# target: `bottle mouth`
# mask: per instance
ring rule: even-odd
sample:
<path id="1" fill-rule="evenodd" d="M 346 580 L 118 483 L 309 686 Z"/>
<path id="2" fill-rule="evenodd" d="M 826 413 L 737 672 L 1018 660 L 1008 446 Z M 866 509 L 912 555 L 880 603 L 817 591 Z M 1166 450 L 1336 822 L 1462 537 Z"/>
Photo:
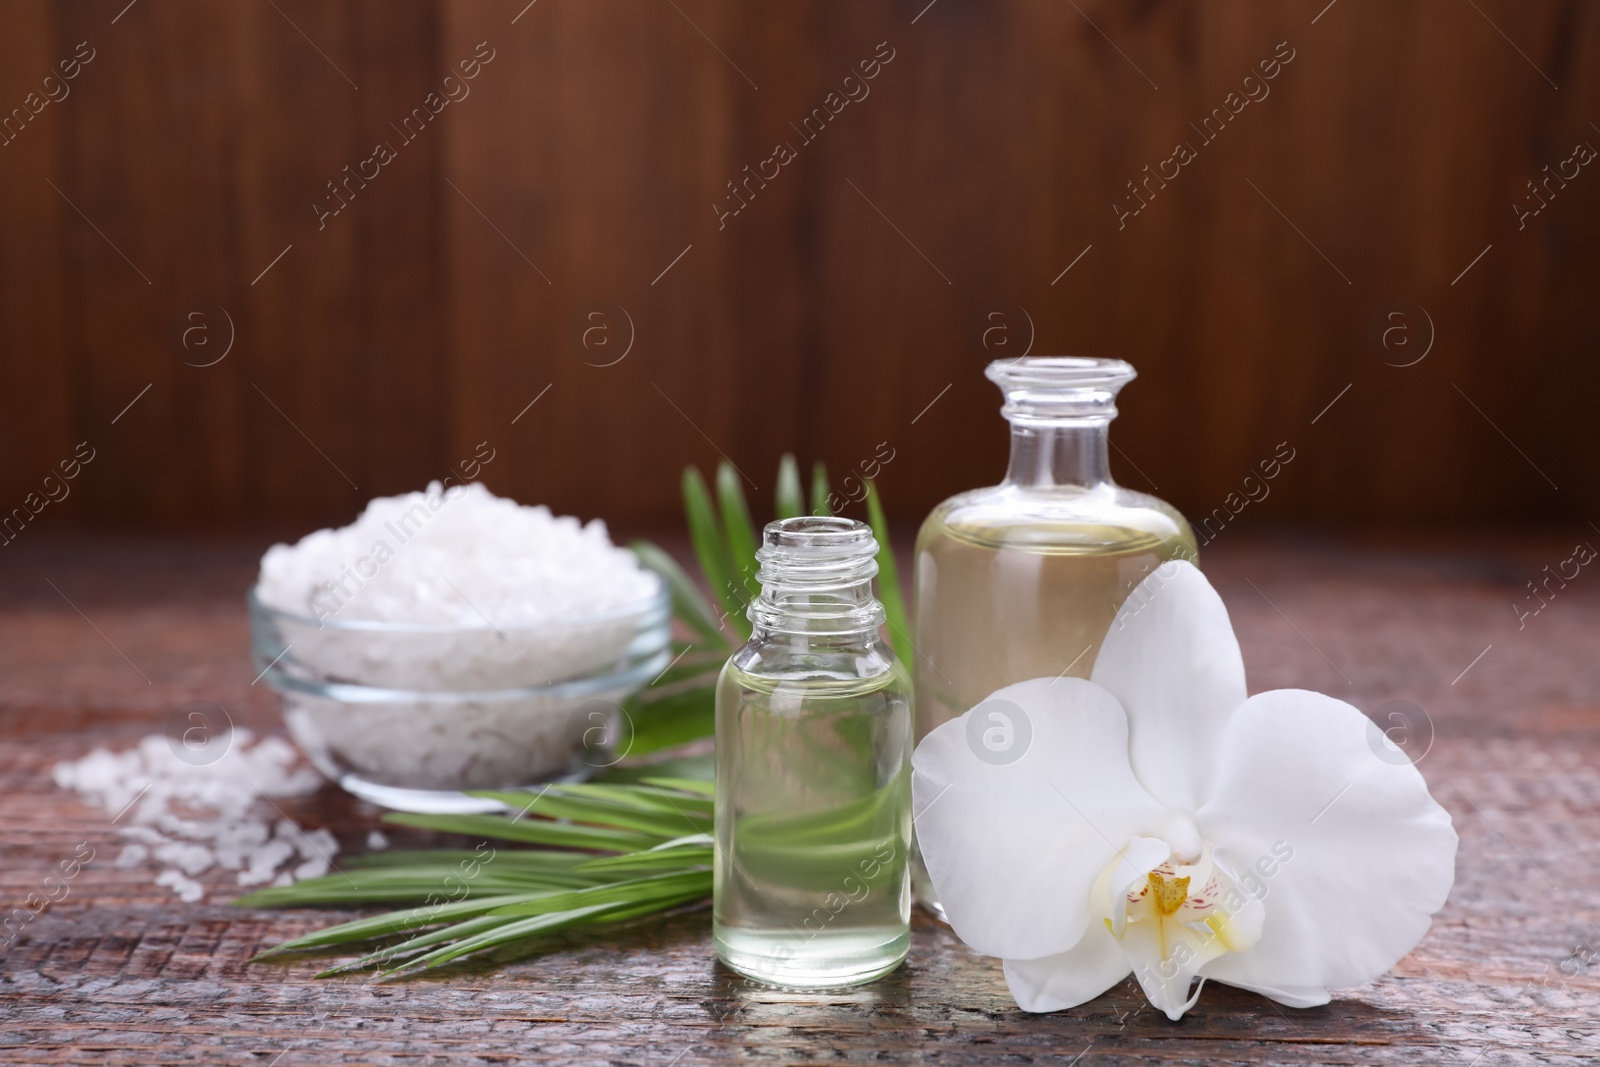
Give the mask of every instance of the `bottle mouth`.
<path id="1" fill-rule="evenodd" d="M 856 520 L 834 516 L 800 516 L 770 522 L 764 529 L 762 543 L 756 554 L 759 565 L 758 578 L 763 584 L 802 585 L 815 589 L 858 583 L 871 578 L 877 573 L 878 544 L 869 526 Z"/>
<path id="2" fill-rule="evenodd" d="M 1036 357 L 1030 356 L 996 361 L 989 364 L 985 371 L 986 376 L 1000 387 L 1005 397 L 1001 414 L 1014 423 L 1058 424 L 1077 422 L 1106 422 L 1116 417 L 1115 399 L 1119 390 L 1136 376 L 1136 370 L 1126 361 L 1087 357 Z"/>

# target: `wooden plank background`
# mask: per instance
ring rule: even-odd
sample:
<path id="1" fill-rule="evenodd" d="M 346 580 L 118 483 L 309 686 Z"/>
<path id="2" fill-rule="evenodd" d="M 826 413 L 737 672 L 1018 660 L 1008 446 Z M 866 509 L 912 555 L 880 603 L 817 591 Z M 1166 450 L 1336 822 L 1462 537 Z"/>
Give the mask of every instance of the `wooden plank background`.
<path id="1" fill-rule="evenodd" d="M 1522 229 L 1512 204 L 1583 142 L 1600 147 L 1600 8 L 1571 1 L 1197 3 L 1027 0 L 748 5 L 729 0 L 361 0 L 333 5 L 301 0 L 9 0 L 0 16 L 0 114 L 25 109 L 0 151 L 0 508 L 18 506 L 84 440 L 96 458 L 34 522 L 128 527 L 345 520 L 369 496 L 419 487 L 490 444 L 484 479 L 496 491 L 626 523 L 673 519 L 680 466 L 732 458 L 763 502 L 784 449 L 846 473 L 888 443 L 896 456 L 880 477 L 892 509 L 910 519 L 949 493 L 998 478 L 1005 444 L 983 361 L 1027 350 L 1122 355 L 1141 369 L 1116 428 L 1119 479 L 1207 513 L 1283 440 L 1298 456 L 1256 514 L 1290 520 L 1577 522 L 1600 505 L 1595 422 L 1600 177 L 1583 166 Z M 1282 41 L 1295 57 L 1211 144 L 1193 130 Z M 483 41 L 494 57 L 412 142 L 394 129 Z M 1120 229 L 1112 204 L 1183 140 L 1198 157 Z M 878 50 L 894 56 L 811 144 L 793 129 Z M 715 205 L 783 140 L 798 156 L 720 229 Z M 320 229 L 314 206 L 382 141 L 397 155 Z M 64 96 L 32 114 L 26 101 L 83 41 L 95 52 Z M 1373 318 L 1405 302 L 1410 349 L 1373 345 Z"/>

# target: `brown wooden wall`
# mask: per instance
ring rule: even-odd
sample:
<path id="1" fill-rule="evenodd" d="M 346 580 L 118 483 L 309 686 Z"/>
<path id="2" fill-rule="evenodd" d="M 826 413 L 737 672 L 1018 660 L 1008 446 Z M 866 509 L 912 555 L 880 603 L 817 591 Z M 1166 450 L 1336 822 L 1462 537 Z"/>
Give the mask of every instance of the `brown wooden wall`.
<path id="1" fill-rule="evenodd" d="M 1580 521 L 1599 516 L 1600 165 L 1579 163 L 1575 145 L 1600 146 L 1600 6 L 1573 1 L 1306 0 L 1222 4 L 1048 0 L 755 3 L 724 0 L 503 0 L 318 3 L 307 0 L 7 0 L 0 12 L 0 109 L 18 109 L 0 147 L 0 508 L 19 507 L 84 440 L 94 456 L 35 523 L 189 523 L 346 520 L 366 497 L 417 487 L 489 445 L 483 477 L 495 491 L 629 524 L 674 517 L 680 467 L 730 456 L 766 500 L 782 450 L 845 472 L 888 446 L 895 457 L 879 476 L 892 510 L 913 517 L 947 494 L 998 478 L 1005 442 L 985 359 L 1033 352 L 1120 355 L 1139 367 L 1114 433 L 1118 478 L 1197 513 L 1213 509 L 1284 440 L 1297 455 L 1253 513 L 1267 520 Z M 746 165 L 771 175 L 737 215 L 718 219 Z M 1118 220 L 1146 166 L 1178 176 L 1142 187 L 1146 207 Z M 407 141 L 402 119 L 463 90 Z M 830 103 L 840 109 L 809 143 L 795 127 Z M 323 208 L 348 167 L 376 176 Z M 476 51 L 492 57 L 469 82 L 443 81 Z M 82 41 L 94 58 L 60 79 Z M 1525 184 L 1560 170 L 1538 201 Z M 874 79 L 844 82 L 878 54 Z M 766 164 L 783 142 L 796 158 Z"/>

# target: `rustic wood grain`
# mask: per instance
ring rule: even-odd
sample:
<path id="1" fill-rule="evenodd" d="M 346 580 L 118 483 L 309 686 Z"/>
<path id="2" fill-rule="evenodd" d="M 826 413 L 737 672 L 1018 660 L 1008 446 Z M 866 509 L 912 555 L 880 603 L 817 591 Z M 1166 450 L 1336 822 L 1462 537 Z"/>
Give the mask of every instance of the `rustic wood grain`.
<path id="1" fill-rule="evenodd" d="M 713 964 L 704 911 L 642 922 L 604 937 L 571 936 L 537 959 L 467 962 L 435 977 L 390 984 L 312 980 L 315 964 L 248 965 L 250 954 L 343 916 L 337 911 L 238 911 L 225 903 L 237 891 L 220 872 L 207 873 L 208 902 L 183 906 L 144 871 L 112 867 L 119 843 L 108 816 L 52 786 L 49 768 L 99 745 L 121 748 L 162 727 L 169 709 L 188 699 L 216 700 L 244 727 L 278 730 L 274 697 L 251 684 L 242 601 L 260 545 L 50 540 L 0 559 L 0 867 L 0 901 L 13 908 L 81 841 L 97 849 L 66 900 L 32 921 L 0 960 L 0 1061 L 33 1064 L 272 1064 L 741 1063 L 1136 1064 L 1586 1064 L 1600 1047 L 1600 911 L 1591 888 L 1600 877 L 1600 787 L 1594 772 L 1600 751 L 1600 592 L 1577 580 L 1520 630 L 1510 606 L 1527 579 L 1571 551 L 1564 540 L 1345 542 L 1227 536 L 1204 559 L 1238 628 L 1253 691 L 1295 684 L 1342 695 L 1369 712 L 1388 699 L 1409 699 L 1426 710 L 1436 736 L 1419 766 L 1462 836 L 1456 890 L 1428 936 L 1388 977 L 1305 1012 L 1213 984 L 1181 1024 L 1156 1015 L 1126 983 L 1080 1009 L 1039 1017 L 1016 1010 L 994 962 L 968 953 L 944 928 L 919 915 L 908 965 L 882 981 L 855 991 L 800 996 L 752 987 Z M 377 814 L 330 787 L 284 807 L 301 824 L 330 826 L 348 851 L 359 851 Z M 80 616 L 43 580 L 47 576 L 84 611 Z M 396 831 L 395 844 L 442 840 Z"/>
<path id="2" fill-rule="evenodd" d="M 1596 428 L 1585 407 L 1600 386 L 1600 321 L 1588 309 L 1600 278 L 1600 181 L 1587 166 L 1520 230 L 1511 204 L 1579 141 L 1600 142 L 1600 8 L 1571 1 L 1310 0 L 1217 4 L 943 0 L 755 5 L 728 0 L 430 0 L 341 4 L 18 0 L 0 16 L 0 107 L 12 108 L 81 40 L 99 56 L 0 156 L 0 508 L 15 507 L 76 440 L 104 443 L 97 464 L 39 524 L 344 521 L 367 499 L 443 476 L 487 441 L 496 458 L 481 474 L 496 491 L 618 521 L 667 521 L 681 465 L 733 459 L 763 502 L 785 449 L 849 473 L 887 442 L 897 458 L 880 474 L 889 508 L 910 519 L 950 493 L 996 479 L 1005 446 L 983 360 L 1032 350 L 1125 356 L 1141 370 L 1116 429 L 1118 476 L 1203 515 L 1282 440 L 1303 457 L 1258 511 L 1264 517 L 1330 520 L 1581 519 L 1600 505 Z M 341 214 L 320 226 L 311 205 L 482 41 L 498 56 Z M 1121 228 L 1111 206 L 1283 41 L 1296 57 L 1221 135 Z M 1385 366 L 1368 338 L 1375 314 L 1400 301 L 1427 311 L 1435 344 L 1416 367 Z M 884 41 L 896 57 L 812 144 L 799 144 L 798 124 Z M 179 326 L 196 306 L 232 315 L 236 348 L 216 367 L 185 366 Z M 799 155 L 722 227 L 712 205 L 786 139 Z M 601 311 L 615 347 L 590 353 L 576 340 Z M 1009 329 L 980 341 L 998 311 Z"/>

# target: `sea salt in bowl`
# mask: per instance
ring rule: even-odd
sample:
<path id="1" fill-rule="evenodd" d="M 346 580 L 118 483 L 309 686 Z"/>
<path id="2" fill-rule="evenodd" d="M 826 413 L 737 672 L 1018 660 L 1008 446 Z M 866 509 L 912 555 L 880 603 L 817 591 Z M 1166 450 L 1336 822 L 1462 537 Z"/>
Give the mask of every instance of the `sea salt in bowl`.
<path id="1" fill-rule="evenodd" d="M 276 654 L 285 656 L 277 665 L 289 673 L 329 682 L 427 692 L 452 692 L 549 687 L 627 668 L 631 647 L 643 629 L 647 638 L 657 631 L 665 594 L 658 580 L 644 599 L 608 611 L 554 618 L 544 622 L 502 627 L 490 619 L 472 623 L 409 623 L 359 619 L 315 618 L 268 606 L 254 589 L 248 598 L 254 632 L 273 639 Z"/>
<path id="2" fill-rule="evenodd" d="M 667 666 L 670 656 L 670 598 L 662 582 L 628 551 L 611 545 L 603 524 L 554 517 L 545 508 L 523 508 L 474 484 L 443 491 L 435 483 L 428 492 L 374 500 L 354 525 L 312 534 L 294 546 L 276 545 L 263 559 L 261 580 L 249 596 L 253 657 L 264 681 L 282 696 L 289 732 L 317 767 L 358 796 L 387 806 L 420 811 L 494 810 L 495 802 L 463 796 L 462 790 L 499 789 L 585 775 L 619 758 L 620 702 Z"/>
<path id="3" fill-rule="evenodd" d="M 363 799 L 403 810 L 444 812 L 496 810 L 497 804 L 463 796 L 462 790 L 513 788 L 550 780 L 581 778 L 619 759 L 620 703 L 667 666 L 670 655 L 670 601 L 660 588 L 651 599 L 621 612 L 570 620 L 562 626 L 499 631 L 486 627 L 324 622 L 319 632 L 316 621 L 275 611 L 251 595 L 252 653 L 265 682 L 282 696 L 289 733 L 317 768 Z M 595 643 L 584 647 L 585 674 L 532 685 L 502 684 L 558 660 L 552 652 L 575 634 L 587 634 Z M 399 650 L 415 650 L 423 662 L 436 662 L 452 686 L 400 687 L 365 681 L 427 673 L 396 661 Z M 472 685 L 473 664 L 480 665 L 484 685 Z M 350 662 L 341 661 L 335 651 L 353 653 Z"/>

